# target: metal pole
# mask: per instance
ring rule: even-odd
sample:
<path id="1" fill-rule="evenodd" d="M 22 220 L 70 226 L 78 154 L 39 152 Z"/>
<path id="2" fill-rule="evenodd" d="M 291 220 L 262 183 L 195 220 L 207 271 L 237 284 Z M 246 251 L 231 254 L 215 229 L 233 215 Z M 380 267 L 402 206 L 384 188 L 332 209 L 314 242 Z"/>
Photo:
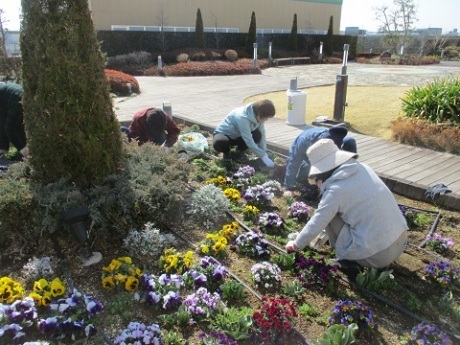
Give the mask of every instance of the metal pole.
<path id="1" fill-rule="evenodd" d="M 158 61 L 157 66 L 158 64 L 158 70 L 160 70 L 160 72 L 163 68 L 162 59 L 160 54 L 158 57 Z"/>
<path id="2" fill-rule="evenodd" d="M 349 44 L 344 44 L 343 61 L 342 69 L 341 73 L 342 75 L 346 75 L 347 73 L 347 66 L 348 58 Z"/>
<path id="3" fill-rule="evenodd" d="M 257 45 L 258 47 L 257 43 L 254 43 L 253 46 L 254 50 L 253 55 L 253 68 L 256 69 L 257 67 Z"/>
<path id="4" fill-rule="evenodd" d="M 347 90 L 348 80 L 347 69 L 348 55 L 349 45 L 345 43 L 344 48 L 343 59 L 343 63 L 341 71 L 341 75 L 337 75 L 336 80 L 336 89 L 334 107 L 334 121 L 340 122 L 344 122 L 344 115 L 345 111 Z"/>
<path id="5" fill-rule="evenodd" d="M 319 61 L 322 61 L 323 55 L 323 43 L 321 40 L 320 44 L 319 53 L 319 58 L 318 56 Z"/>
<path id="6" fill-rule="evenodd" d="M 272 59 L 272 42 L 268 42 L 268 48 L 269 46 L 268 53 L 268 57 L 270 63 Z"/>

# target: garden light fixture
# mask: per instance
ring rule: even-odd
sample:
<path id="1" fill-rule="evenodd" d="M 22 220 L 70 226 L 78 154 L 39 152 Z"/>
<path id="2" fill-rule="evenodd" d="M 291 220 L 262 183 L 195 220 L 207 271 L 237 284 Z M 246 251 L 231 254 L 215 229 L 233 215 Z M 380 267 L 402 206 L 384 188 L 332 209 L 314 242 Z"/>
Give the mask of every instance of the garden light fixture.
<path id="1" fill-rule="evenodd" d="M 102 254 L 99 252 L 92 252 L 90 246 L 88 235 L 86 227 L 86 222 L 89 217 L 89 209 L 85 206 L 81 206 L 76 208 L 71 209 L 64 213 L 63 219 L 71 228 L 80 243 L 83 244 L 83 266 L 88 266 L 100 262 L 102 258 Z"/>

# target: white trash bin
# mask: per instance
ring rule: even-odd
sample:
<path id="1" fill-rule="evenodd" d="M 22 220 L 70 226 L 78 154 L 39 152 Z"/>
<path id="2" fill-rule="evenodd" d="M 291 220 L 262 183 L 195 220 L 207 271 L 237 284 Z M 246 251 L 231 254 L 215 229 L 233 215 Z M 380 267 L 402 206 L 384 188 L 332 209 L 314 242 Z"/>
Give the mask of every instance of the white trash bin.
<path id="1" fill-rule="evenodd" d="M 287 107 L 287 118 L 286 123 L 290 125 L 300 126 L 305 125 L 306 109 L 306 104 L 307 94 L 305 91 L 297 90 L 290 90 L 290 88 L 287 92 L 287 98 L 288 102 Z"/>

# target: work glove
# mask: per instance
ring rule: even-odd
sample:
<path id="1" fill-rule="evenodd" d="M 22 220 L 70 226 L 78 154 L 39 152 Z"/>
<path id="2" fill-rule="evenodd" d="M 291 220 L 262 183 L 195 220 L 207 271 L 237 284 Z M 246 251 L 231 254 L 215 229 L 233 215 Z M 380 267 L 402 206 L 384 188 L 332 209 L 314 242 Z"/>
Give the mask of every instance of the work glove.
<path id="1" fill-rule="evenodd" d="M 29 150 L 27 146 L 24 147 L 24 148 L 20 150 L 20 154 L 21 153 L 23 157 L 27 158 L 27 157 L 29 154 Z"/>
<path id="2" fill-rule="evenodd" d="M 286 244 L 285 249 L 287 253 L 291 253 L 296 252 L 298 248 L 295 242 L 295 241 L 292 240 L 290 241 Z"/>
<path id="3" fill-rule="evenodd" d="M 274 168 L 275 166 L 274 162 L 269 158 L 267 154 L 262 158 L 263 163 L 269 168 Z"/>

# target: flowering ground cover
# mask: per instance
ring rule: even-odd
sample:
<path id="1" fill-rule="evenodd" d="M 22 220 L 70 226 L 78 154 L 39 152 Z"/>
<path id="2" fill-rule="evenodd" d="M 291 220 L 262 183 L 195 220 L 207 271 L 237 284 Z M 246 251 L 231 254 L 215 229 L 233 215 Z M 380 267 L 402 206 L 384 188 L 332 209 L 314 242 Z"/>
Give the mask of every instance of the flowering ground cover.
<path id="1" fill-rule="evenodd" d="M 311 344 L 317 340 L 322 344 L 349 344 L 355 338 L 355 344 L 453 344 L 460 342 L 454 336 L 460 334 L 460 310 L 459 213 L 441 210 L 443 215 L 434 230 L 433 225 L 439 210 L 428 212 L 433 207 L 397 197 L 408 222 L 417 227 L 405 252 L 387 271 L 368 270 L 358 276 L 355 283 L 349 281 L 332 262 L 333 252 L 327 244 L 318 249 L 295 254 L 285 254 L 283 247 L 289 237 L 298 232 L 314 213 L 317 200 L 307 200 L 299 194 L 291 198 L 283 198 L 279 170 L 265 171 L 255 159 L 246 164 L 224 164 L 207 154 L 191 159 L 194 170 L 190 177 L 190 191 L 182 221 L 174 227 L 164 224 L 147 223 L 143 229 L 133 229 L 121 243 L 95 243 L 93 247 L 104 255 L 101 263 L 87 267 L 82 266 L 75 248 L 62 243 L 62 253 L 50 252 L 48 257 L 26 258 L 2 257 L 0 268 L 0 344 L 46 343 L 51 344 L 285 344 Z M 338 333 L 343 342 L 326 342 Z M 281 166 L 284 161 L 275 156 L 275 162 Z"/>

